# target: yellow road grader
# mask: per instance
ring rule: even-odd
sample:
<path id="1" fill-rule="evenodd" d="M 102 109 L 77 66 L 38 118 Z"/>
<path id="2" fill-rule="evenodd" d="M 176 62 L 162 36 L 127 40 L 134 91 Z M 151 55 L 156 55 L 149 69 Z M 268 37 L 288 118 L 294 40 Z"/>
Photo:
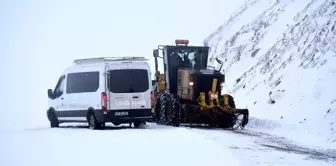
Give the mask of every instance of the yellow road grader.
<path id="1" fill-rule="evenodd" d="M 248 119 L 249 113 L 248 109 L 240 109 L 236 108 L 234 100 L 232 96 L 227 94 L 221 94 L 222 85 L 225 81 L 225 76 L 220 71 L 224 63 L 218 59 L 215 60 L 221 64 L 220 69 L 216 71 L 216 67 L 207 66 L 209 50 L 209 46 L 189 46 L 189 41 L 176 39 L 174 45 L 159 45 L 158 48 L 153 50 L 153 55 L 155 62 L 155 80 L 153 80 L 154 94 L 153 100 L 154 118 L 153 120 L 157 123 L 163 125 L 180 126 L 181 124 L 198 125 L 206 125 L 210 127 L 229 128 L 233 129 L 242 128 L 248 123 Z M 159 73 L 159 57 L 162 61 L 163 67 L 163 73 Z M 160 56 L 160 51 L 163 56 Z"/>

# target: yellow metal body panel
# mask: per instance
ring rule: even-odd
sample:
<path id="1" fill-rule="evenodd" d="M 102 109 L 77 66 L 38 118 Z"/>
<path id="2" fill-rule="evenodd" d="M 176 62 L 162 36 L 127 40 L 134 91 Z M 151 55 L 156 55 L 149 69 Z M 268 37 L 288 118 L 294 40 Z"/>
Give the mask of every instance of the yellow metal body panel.
<path id="1" fill-rule="evenodd" d="M 165 90 L 165 81 L 164 76 L 165 75 L 161 74 L 160 73 L 158 86 L 159 92 L 164 92 Z"/>
<path id="2" fill-rule="evenodd" d="M 212 82 L 212 87 L 211 91 L 208 92 L 209 100 L 209 107 L 211 107 L 211 108 L 215 106 L 214 101 L 216 102 L 216 107 L 218 104 L 218 93 L 216 87 L 217 83 L 217 79 L 214 78 Z"/>
<path id="3" fill-rule="evenodd" d="M 215 93 L 216 91 L 217 79 L 213 79 L 212 86 L 212 93 Z"/>
<path id="4" fill-rule="evenodd" d="M 200 92 L 200 96 L 199 100 L 201 100 L 199 102 L 200 106 L 204 107 L 208 107 L 205 100 L 205 93 L 204 92 Z"/>
<path id="5" fill-rule="evenodd" d="M 224 100 L 224 106 L 228 106 L 229 104 L 229 99 L 227 94 L 225 94 L 224 96 L 223 94 Z"/>

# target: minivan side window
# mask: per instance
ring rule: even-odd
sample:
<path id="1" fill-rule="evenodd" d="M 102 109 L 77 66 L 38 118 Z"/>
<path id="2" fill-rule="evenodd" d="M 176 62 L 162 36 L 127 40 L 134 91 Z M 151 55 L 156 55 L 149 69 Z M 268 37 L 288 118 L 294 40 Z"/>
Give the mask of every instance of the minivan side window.
<path id="1" fill-rule="evenodd" d="M 75 93 L 79 93 L 96 92 L 99 88 L 99 71 L 95 71 L 93 72 L 87 72 L 69 73 L 67 74 L 66 93 L 68 94 Z"/>
<path id="2" fill-rule="evenodd" d="M 64 90 L 65 77 L 63 74 L 59 79 L 55 88 L 53 92 L 54 94 L 54 98 L 58 98 L 59 97 L 63 94 Z"/>

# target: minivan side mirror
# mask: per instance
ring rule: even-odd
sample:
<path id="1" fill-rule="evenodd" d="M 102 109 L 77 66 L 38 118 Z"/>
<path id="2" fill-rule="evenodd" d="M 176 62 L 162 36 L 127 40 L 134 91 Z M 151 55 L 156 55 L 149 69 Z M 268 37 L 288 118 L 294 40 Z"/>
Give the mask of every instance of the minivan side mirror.
<path id="1" fill-rule="evenodd" d="M 153 57 L 158 57 L 159 55 L 158 49 L 154 49 L 153 52 Z"/>
<path id="2" fill-rule="evenodd" d="M 52 99 L 53 98 L 53 94 L 52 89 L 48 89 L 47 93 L 48 91 L 48 98 Z"/>

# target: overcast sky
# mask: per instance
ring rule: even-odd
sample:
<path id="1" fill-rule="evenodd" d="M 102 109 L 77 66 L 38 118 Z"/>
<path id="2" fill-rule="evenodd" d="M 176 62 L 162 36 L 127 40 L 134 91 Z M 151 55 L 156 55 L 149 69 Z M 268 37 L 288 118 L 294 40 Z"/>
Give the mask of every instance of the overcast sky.
<path id="1" fill-rule="evenodd" d="M 146 56 L 152 59 L 152 50 L 160 44 L 173 44 L 174 39 L 179 38 L 189 39 L 191 44 L 202 45 L 203 39 L 212 33 L 218 26 L 226 21 L 232 13 L 242 5 L 244 0 L 169 0 L 165 1 L 151 0 L 94 0 L 24 0 L 20 1 L 14 0 L 0 0 L 0 34 L 1 80 L 2 106 L 1 113 L 7 112 L 33 117 L 37 115 L 45 118 L 45 112 L 47 108 L 47 88 L 54 88 L 60 73 L 76 58 L 106 56 Z"/>

